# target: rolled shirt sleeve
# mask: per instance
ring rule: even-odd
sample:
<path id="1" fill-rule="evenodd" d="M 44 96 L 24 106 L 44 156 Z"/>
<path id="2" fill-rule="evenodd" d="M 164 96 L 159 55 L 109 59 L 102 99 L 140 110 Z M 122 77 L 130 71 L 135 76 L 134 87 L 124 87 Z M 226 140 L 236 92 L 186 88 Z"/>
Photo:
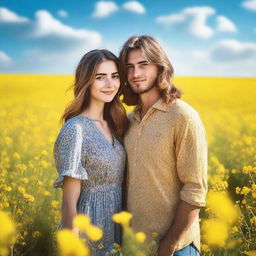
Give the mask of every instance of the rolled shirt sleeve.
<path id="1" fill-rule="evenodd" d="M 206 202 L 207 184 L 207 169 L 208 165 L 207 156 L 207 142 L 206 133 L 203 125 L 197 112 L 193 111 L 188 115 L 184 115 L 181 122 L 181 125 L 177 127 L 176 155 L 177 161 L 177 171 L 179 179 L 182 184 L 182 188 L 180 192 L 180 199 L 192 205 L 201 207 L 205 206 Z"/>

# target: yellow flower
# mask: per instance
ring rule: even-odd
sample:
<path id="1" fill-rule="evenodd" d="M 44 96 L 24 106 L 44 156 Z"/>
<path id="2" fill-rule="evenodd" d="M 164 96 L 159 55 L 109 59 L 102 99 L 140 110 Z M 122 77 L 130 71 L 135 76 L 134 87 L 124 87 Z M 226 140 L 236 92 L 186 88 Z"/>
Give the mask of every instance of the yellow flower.
<path id="1" fill-rule="evenodd" d="M 38 180 L 36 184 L 36 185 L 40 187 L 43 183 L 42 182 Z"/>
<path id="2" fill-rule="evenodd" d="M 0 255 L 3 256 L 8 256 L 9 254 L 9 249 L 5 248 L 1 248 L 0 246 Z"/>
<path id="3" fill-rule="evenodd" d="M 146 234 L 142 232 L 137 232 L 135 235 L 136 240 L 141 243 L 143 243 L 146 239 Z"/>
<path id="4" fill-rule="evenodd" d="M 245 186 L 244 186 L 241 191 L 240 193 L 246 195 L 249 193 L 250 193 L 251 189 Z"/>
<path id="5" fill-rule="evenodd" d="M 24 164 L 18 164 L 14 166 L 19 170 L 19 172 L 20 170 L 22 174 L 27 168 L 28 167 Z"/>
<path id="6" fill-rule="evenodd" d="M 73 226 L 79 228 L 82 232 L 86 232 L 87 229 L 90 225 L 90 218 L 86 215 L 82 214 L 78 214 L 73 220 Z"/>
<path id="7" fill-rule="evenodd" d="M 9 243 L 7 242 L 11 240 L 10 239 L 15 235 L 16 230 L 15 225 L 10 217 L 4 212 L 0 211 L 0 231 L 1 229 L 0 236 L 0 244 L 3 243 Z"/>
<path id="8" fill-rule="evenodd" d="M 23 196 L 26 200 L 30 202 L 34 202 L 34 197 L 32 195 L 25 193 L 24 192 Z"/>
<path id="9" fill-rule="evenodd" d="M 18 160 L 21 159 L 20 155 L 16 152 L 13 153 L 13 158 Z"/>
<path id="10" fill-rule="evenodd" d="M 115 214 L 112 216 L 112 220 L 116 223 L 120 224 L 127 225 L 129 224 L 132 217 L 132 214 L 128 212 L 122 211 L 122 212 Z"/>
<path id="11" fill-rule="evenodd" d="M 27 183 L 26 184 L 30 181 L 29 180 L 28 178 L 22 178 L 19 180 L 23 183 Z"/>
<path id="12" fill-rule="evenodd" d="M 211 191 L 208 193 L 207 200 L 207 205 L 210 209 L 214 215 L 220 218 L 226 222 L 231 223 L 235 221 L 240 215 L 240 211 L 239 210 L 233 203 L 226 192 L 215 192 Z M 219 206 L 221 205 L 222 207 Z"/>
<path id="13" fill-rule="evenodd" d="M 94 225 L 89 225 L 85 232 L 86 232 L 87 235 L 90 240 L 95 242 L 100 240 L 101 239 L 103 235 L 103 231 L 98 227 Z"/>
<path id="14" fill-rule="evenodd" d="M 50 192 L 49 192 L 46 190 L 42 193 L 46 196 L 50 196 Z"/>
<path id="15" fill-rule="evenodd" d="M 244 166 L 242 172 L 246 174 L 247 174 L 252 171 L 253 167 L 252 169 L 252 166 Z"/>
<path id="16" fill-rule="evenodd" d="M 228 232 L 229 228 L 227 224 L 224 222 L 214 219 L 210 219 L 203 221 L 202 228 L 202 230 L 203 236 L 208 245 L 224 247 L 226 243 L 226 241 L 228 237 Z"/>
<path id="17" fill-rule="evenodd" d="M 105 248 L 103 247 L 105 247 L 103 243 L 100 243 L 98 246 L 98 248 L 101 250 Z"/>
<path id="18" fill-rule="evenodd" d="M 57 242 L 58 246 L 61 256 L 85 256 L 89 255 L 89 250 L 86 244 L 82 242 L 82 240 L 77 237 L 72 231 L 65 229 L 63 229 L 57 232 Z"/>
<path id="19" fill-rule="evenodd" d="M 44 160 L 40 161 L 40 166 L 44 168 L 47 168 L 49 165 L 49 163 Z"/>
<path id="20" fill-rule="evenodd" d="M 232 229 L 232 233 L 237 233 L 239 230 L 237 226 L 234 226 Z"/>
<path id="21" fill-rule="evenodd" d="M 236 187 L 235 190 L 236 194 L 239 194 L 241 192 L 241 188 L 240 187 Z"/>
<path id="22" fill-rule="evenodd" d="M 4 138 L 4 142 L 6 145 L 7 146 L 11 145 L 13 141 L 13 139 L 12 138 L 7 136 L 7 137 Z"/>
<path id="23" fill-rule="evenodd" d="M 201 244 L 201 250 L 207 252 L 211 251 L 210 250 L 208 246 L 209 245 L 203 244 Z"/>
<path id="24" fill-rule="evenodd" d="M 256 250 L 252 250 L 254 251 L 249 251 L 243 253 L 249 256 L 256 256 Z"/>
<path id="25" fill-rule="evenodd" d="M 18 191 L 22 194 L 26 192 L 25 188 L 20 186 L 18 187 Z"/>
<path id="26" fill-rule="evenodd" d="M 21 209 L 17 209 L 16 214 L 22 216 L 23 215 L 23 211 Z"/>
<path id="27" fill-rule="evenodd" d="M 8 192 L 12 191 L 12 188 L 10 186 L 6 186 L 5 185 L 4 190 Z"/>
<path id="28" fill-rule="evenodd" d="M 157 238 L 158 237 L 158 233 L 156 232 L 154 232 L 151 234 L 152 238 Z"/>
<path id="29" fill-rule="evenodd" d="M 117 243 L 114 243 L 113 246 L 115 250 L 120 251 L 121 250 L 121 246 Z"/>
<path id="30" fill-rule="evenodd" d="M 57 208 L 59 206 L 59 202 L 55 200 L 54 199 L 51 203 L 51 205 L 53 208 Z"/>
<path id="31" fill-rule="evenodd" d="M 256 224 L 256 216 L 253 216 L 250 220 L 250 221 L 252 224 Z"/>
<path id="32" fill-rule="evenodd" d="M 47 156 L 48 154 L 49 153 L 45 150 L 42 150 L 41 153 L 42 156 Z"/>
<path id="33" fill-rule="evenodd" d="M 34 231 L 32 234 L 33 238 L 36 238 L 41 236 L 41 233 L 38 231 Z"/>

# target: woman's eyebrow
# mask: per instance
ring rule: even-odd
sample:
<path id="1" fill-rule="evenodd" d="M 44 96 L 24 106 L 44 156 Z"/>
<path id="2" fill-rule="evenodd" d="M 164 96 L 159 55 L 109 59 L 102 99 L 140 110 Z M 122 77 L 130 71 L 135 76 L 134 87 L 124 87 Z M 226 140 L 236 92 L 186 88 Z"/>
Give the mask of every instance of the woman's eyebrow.
<path id="1" fill-rule="evenodd" d="M 103 76 L 105 75 L 106 77 L 107 73 L 97 73 L 96 76 L 104 75 Z M 114 74 L 118 74 L 118 71 L 111 73 L 113 75 Z"/>

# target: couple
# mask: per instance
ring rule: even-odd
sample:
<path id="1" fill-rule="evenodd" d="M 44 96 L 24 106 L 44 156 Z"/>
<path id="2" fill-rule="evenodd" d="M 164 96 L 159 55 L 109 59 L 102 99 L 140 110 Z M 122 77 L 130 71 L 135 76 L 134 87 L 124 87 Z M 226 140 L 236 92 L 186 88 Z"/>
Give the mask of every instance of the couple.
<path id="1" fill-rule="evenodd" d="M 54 154 L 59 177 L 54 183 L 54 187 L 62 187 L 63 192 L 62 203 L 62 226 L 78 233 L 72 226 L 72 219 L 79 213 L 89 215 L 93 223 L 102 228 L 104 232 L 104 236 L 101 241 L 104 245 L 104 249 L 98 249 L 96 244 L 91 244 L 95 249 L 95 255 L 110 255 L 113 243 L 120 243 L 120 231 L 112 221 L 112 215 L 122 210 L 122 191 L 125 190 L 127 210 L 133 214 L 132 225 L 134 231 L 144 231 L 150 238 L 153 233 L 158 233 L 158 247 L 152 255 L 164 256 L 199 255 L 200 243 L 200 235 L 198 215 L 201 207 L 205 206 L 205 199 L 207 188 L 207 147 L 205 131 L 196 110 L 180 99 L 181 92 L 172 85 L 173 68 L 166 55 L 156 40 L 149 36 L 134 36 L 127 40 L 120 53 L 119 59 L 107 50 L 93 50 L 84 55 L 76 70 L 74 88 L 74 99 L 64 112 L 62 119 L 65 122 L 55 143 Z M 123 94 L 123 101 L 128 105 L 136 105 L 134 111 L 127 117 L 119 98 Z M 127 173 L 123 173 L 127 161 Z"/>

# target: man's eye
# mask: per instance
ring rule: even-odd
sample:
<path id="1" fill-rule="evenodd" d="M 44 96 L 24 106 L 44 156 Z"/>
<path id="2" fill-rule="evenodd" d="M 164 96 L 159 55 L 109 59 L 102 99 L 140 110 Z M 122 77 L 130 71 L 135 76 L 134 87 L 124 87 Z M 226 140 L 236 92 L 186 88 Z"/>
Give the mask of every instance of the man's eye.
<path id="1" fill-rule="evenodd" d="M 148 66 L 150 64 L 148 63 L 143 63 L 140 65 L 144 66 Z"/>
<path id="2" fill-rule="evenodd" d="M 132 66 L 127 66 L 126 69 L 130 69 L 134 67 Z"/>

